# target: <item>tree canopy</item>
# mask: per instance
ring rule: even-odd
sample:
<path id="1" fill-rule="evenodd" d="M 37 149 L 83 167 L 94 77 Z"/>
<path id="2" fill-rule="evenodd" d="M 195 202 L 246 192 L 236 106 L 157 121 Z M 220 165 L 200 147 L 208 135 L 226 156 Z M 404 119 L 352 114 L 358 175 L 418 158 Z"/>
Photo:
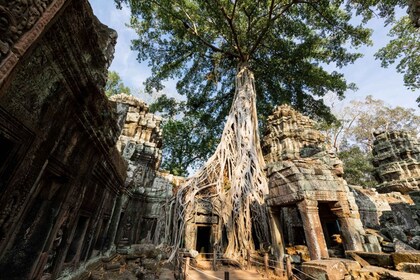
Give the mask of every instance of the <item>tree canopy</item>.
<path id="1" fill-rule="evenodd" d="M 247 62 L 255 76 L 257 96 L 257 105 L 260 127 L 264 127 L 264 120 L 278 104 L 287 103 L 315 119 L 323 118 L 330 122 L 335 119 L 320 97 L 329 92 L 333 92 L 342 98 L 346 90 L 355 88 L 353 84 L 347 82 L 341 73 L 325 71 L 324 64 L 333 64 L 341 68 L 354 61 L 362 55 L 351 52 L 348 48 L 370 43 L 369 38 L 370 32 L 361 25 L 353 26 L 350 21 L 354 7 L 359 7 L 361 12 L 366 13 L 360 4 L 351 4 L 344 1 L 284 1 L 272 0 L 258 1 L 250 0 L 236 1 L 216 0 L 206 1 L 176 0 L 145 1 L 115 0 L 119 4 L 128 3 L 132 12 L 131 26 L 136 30 L 139 36 L 133 43 L 132 48 L 138 51 L 138 61 L 148 61 L 153 72 L 146 82 L 146 91 L 150 93 L 163 88 L 162 82 L 167 79 L 177 79 L 177 91 L 186 98 L 182 114 L 184 118 L 194 118 L 197 126 L 213 130 L 215 137 L 220 136 L 227 115 L 233 99 L 235 74 L 239 63 Z M 197 147 L 208 147 L 207 156 L 215 149 L 197 134 Z"/>
<path id="2" fill-rule="evenodd" d="M 105 88 L 105 92 L 106 96 L 110 97 L 110 96 L 118 94 L 123 93 L 130 95 L 131 91 L 129 87 L 125 86 L 121 78 L 117 72 L 113 71 L 109 71 L 107 80 Z"/>
<path id="3" fill-rule="evenodd" d="M 376 183 L 373 174 L 374 169 L 372 163 L 372 152 L 375 131 L 381 131 L 404 130 L 414 135 L 420 135 L 420 118 L 414 109 L 397 106 L 393 107 L 385 103 L 383 100 L 375 99 L 371 96 L 367 96 L 364 100 L 360 101 L 354 100 L 341 110 L 334 112 L 338 121 L 330 125 L 321 124 L 320 127 L 326 133 L 328 138 L 338 154 L 344 165 L 344 177 L 349 184 L 373 187 Z"/>
<path id="4" fill-rule="evenodd" d="M 380 59 L 383 67 L 388 67 L 390 64 L 397 63 L 396 70 L 404 75 L 404 84 L 413 91 L 420 88 L 420 55 L 419 57 L 420 49 L 420 29 L 415 27 L 408 16 L 405 16 L 394 22 L 389 34 L 393 39 L 384 47 L 379 50 L 375 55 L 376 58 Z M 420 102 L 419 98 L 418 102 Z"/>
<path id="5" fill-rule="evenodd" d="M 268 218 L 263 198 L 268 192 L 258 131 L 258 118 L 262 119 L 271 112 L 275 105 L 286 103 L 311 116 L 333 120 L 332 116 L 320 97 L 331 91 L 342 97 L 345 91 L 354 86 L 345 81 L 344 76 L 336 71 L 329 73 L 322 66 L 326 64 L 334 64 L 339 68 L 353 62 L 362 55 L 350 52 L 348 48 L 368 44 L 370 32 L 361 25 L 352 25 L 351 20 L 353 11 L 365 13 L 362 4 L 353 1 L 257 0 L 116 0 L 117 4 L 128 3 L 133 15 L 131 22 L 139 37 L 133 41 L 133 49 L 139 51 L 138 60 L 150 62 L 152 74 L 146 81 L 146 91 L 152 92 L 163 88 L 162 82 L 166 79 L 178 79 L 177 92 L 186 96 L 183 117 L 197 121 L 197 127 L 219 130 L 224 126 L 219 143 L 214 153 L 197 173 L 190 177 L 177 192 L 175 228 L 177 234 L 174 241 L 175 247 L 181 246 L 186 223 L 193 218 L 196 199 L 212 204 L 212 210 L 220 219 L 220 230 L 224 229 L 227 240 L 219 239 L 222 250 L 227 258 L 244 258 L 248 249 L 254 249 L 270 241 Z M 164 104 L 173 107 L 178 105 L 162 100 L 155 107 Z M 177 253 L 174 249 L 172 257 Z"/>
<path id="6" fill-rule="evenodd" d="M 359 145 L 362 150 L 366 152 L 370 152 L 372 148 L 374 139 L 373 132 L 379 131 L 405 130 L 414 135 L 418 135 L 420 132 L 420 118 L 416 113 L 414 109 L 406 108 L 399 106 L 393 107 L 385 104 L 384 100 L 375 99 L 371 96 L 367 96 L 364 101 L 352 101 L 346 109 L 348 119 L 343 121 L 353 120 L 350 126 L 347 127 L 344 132 L 344 138 Z"/>

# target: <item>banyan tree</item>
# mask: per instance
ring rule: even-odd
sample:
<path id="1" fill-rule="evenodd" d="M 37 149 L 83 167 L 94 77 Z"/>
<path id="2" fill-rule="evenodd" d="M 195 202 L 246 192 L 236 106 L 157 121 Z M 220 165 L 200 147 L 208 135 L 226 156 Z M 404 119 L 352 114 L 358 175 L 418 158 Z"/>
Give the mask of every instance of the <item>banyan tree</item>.
<path id="1" fill-rule="evenodd" d="M 264 172 L 264 162 L 260 145 L 257 108 L 263 109 L 262 116 L 269 114 L 274 105 L 287 102 L 310 115 L 328 115 L 328 110 L 318 97 L 330 91 L 342 96 L 351 85 L 346 82 L 341 74 L 334 71 L 330 73 L 323 68 L 324 64 L 333 63 L 340 67 L 352 62 L 361 55 L 347 51 L 346 47 L 368 43 L 369 32 L 362 27 L 350 24 L 352 2 L 341 1 L 257 0 L 162 0 L 136 1 L 115 1 L 128 4 L 132 12 L 131 24 L 140 36 L 133 43 L 133 48 L 139 52 L 138 58 L 149 62 L 153 73 L 146 83 L 146 91 L 162 90 L 162 81 L 169 78 L 178 79 L 177 88 L 180 94 L 186 95 L 186 110 L 211 112 L 213 117 L 230 107 L 219 143 L 214 153 L 207 161 L 178 191 L 176 201 L 176 216 L 173 221 L 175 236 L 173 242 L 175 248 L 183 245 L 185 226 L 193 217 L 193 203 L 206 202 L 213 206 L 212 210 L 218 217 L 218 230 L 223 233 L 225 241 L 216 240 L 217 245 L 221 247 L 226 258 L 240 259 L 244 257 L 248 249 L 253 250 L 256 244 L 270 244 L 269 223 L 263 197 L 269 192 Z"/>

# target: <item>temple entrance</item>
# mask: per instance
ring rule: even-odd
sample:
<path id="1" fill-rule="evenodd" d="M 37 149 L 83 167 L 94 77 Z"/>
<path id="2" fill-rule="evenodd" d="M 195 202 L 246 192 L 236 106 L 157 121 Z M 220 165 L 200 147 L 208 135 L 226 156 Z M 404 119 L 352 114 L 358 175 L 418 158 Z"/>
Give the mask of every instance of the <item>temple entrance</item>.
<path id="1" fill-rule="evenodd" d="M 196 246 L 196 250 L 200 253 L 202 258 L 206 258 L 210 256 L 206 254 L 212 253 L 211 240 L 211 226 L 197 226 Z"/>
<path id="2" fill-rule="evenodd" d="M 330 257 L 344 257 L 344 250 L 342 237 L 339 220 L 335 214 L 331 210 L 331 203 L 325 203 L 319 202 L 318 206 L 320 219 L 326 243 L 329 253 Z"/>

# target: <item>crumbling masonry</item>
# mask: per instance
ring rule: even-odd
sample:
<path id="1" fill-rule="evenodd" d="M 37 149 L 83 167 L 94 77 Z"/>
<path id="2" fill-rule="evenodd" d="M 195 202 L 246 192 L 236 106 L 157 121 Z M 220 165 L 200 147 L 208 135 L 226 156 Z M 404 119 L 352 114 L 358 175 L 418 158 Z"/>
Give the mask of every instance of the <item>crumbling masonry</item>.
<path id="1" fill-rule="evenodd" d="M 106 99 L 103 90 L 117 35 L 96 19 L 87 0 L 48 0 L 30 1 L 0 1 L 0 187 L 0 279 L 56 279 L 66 271 L 73 272 L 82 265 L 117 252 L 122 255 L 133 252 L 154 251 L 158 244 L 174 244 L 175 192 L 185 180 L 160 170 L 162 138 L 159 117 L 149 113 L 145 103 L 133 97 L 122 94 Z M 345 252 L 356 252 L 373 264 L 391 267 L 402 271 L 419 272 L 420 248 L 420 146 L 417 139 L 404 132 L 377 132 L 373 151 L 378 185 L 376 189 L 348 186 L 343 177 L 342 162 L 328 150 L 325 138 L 314 127 L 314 122 L 285 105 L 276 108 L 268 122 L 268 129 L 263 141 L 269 192 L 265 200 L 270 218 L 272 244 L 254 244 L 254 248 L 273 253 L 281 262 L 285 253 L 300 251 L 293 261 L 297 263 L 306 262 L 302 269 L 318 278 L 336 273 L 341 280 L 353 270 L 352 279 L 365 279 L 361 275 L 372 275 L 356 262 L 330 257 L 346 257 Z M 184 247 L 208 253 L 223 251 L 224 232 L 215 209 L 222 206 L 204 199 L 196 201 L 185 229 Z M 411 4 L 413 21 L 418 22 L 417 5 Z M 154 259 L 148 258 L 148 264 L 157 267 Z"/>

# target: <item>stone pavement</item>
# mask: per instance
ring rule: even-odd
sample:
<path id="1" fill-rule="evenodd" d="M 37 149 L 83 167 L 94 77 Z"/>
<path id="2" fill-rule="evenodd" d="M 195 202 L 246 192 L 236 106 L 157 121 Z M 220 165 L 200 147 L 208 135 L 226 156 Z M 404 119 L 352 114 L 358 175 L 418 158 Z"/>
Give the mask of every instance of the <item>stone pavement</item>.
<path id="1" fill-rule="evenodd" d="M 196 270 L 192 268 L 190 268 L 188 280 L 215 280 L 219 279 L 224 280 L 225 271 L 229 271 L 229 280 L 253 280 L 268 279 L 261 274 L 256 271 L 234 270 L 223 270 L 219 271 L 205 270 L 206 271 L 200 270 Z"/>

